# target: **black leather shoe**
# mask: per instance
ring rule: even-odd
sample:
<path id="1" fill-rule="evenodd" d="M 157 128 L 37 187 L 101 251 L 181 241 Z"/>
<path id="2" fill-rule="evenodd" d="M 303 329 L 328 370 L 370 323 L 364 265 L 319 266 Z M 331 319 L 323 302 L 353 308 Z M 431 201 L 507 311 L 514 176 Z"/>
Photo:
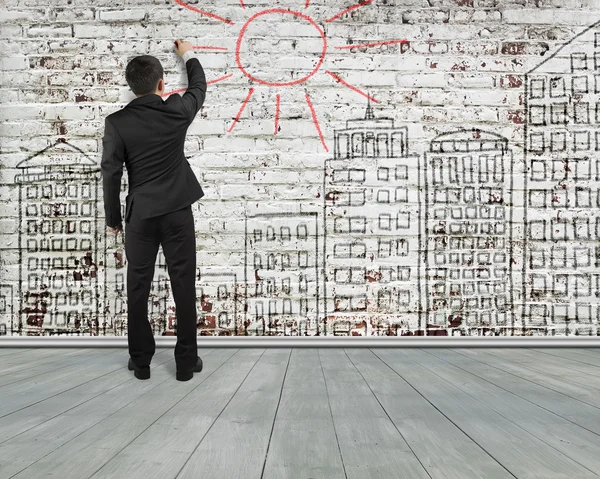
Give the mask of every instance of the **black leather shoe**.
<path id="1" fill-rule="evenodd" d="M 190 370 L 177 370 L 176 375 L 176 379 L 179 381 L 187 381 L 193 378 L 193 372 L 201 372 L 203 367 L 203 363 L 200 357 L 198 357 L 196 365 Z"/>
<path id="2" fill-rule="evenodd" d="M 150 377 L 150 368 L 148 367 L 140 367 L 136 366 L 130 358 L 129 360 L 128 367 L 129 371 L 133 370 L 134 372 L 135 377 L 142 380 L 151 378 Z"/>

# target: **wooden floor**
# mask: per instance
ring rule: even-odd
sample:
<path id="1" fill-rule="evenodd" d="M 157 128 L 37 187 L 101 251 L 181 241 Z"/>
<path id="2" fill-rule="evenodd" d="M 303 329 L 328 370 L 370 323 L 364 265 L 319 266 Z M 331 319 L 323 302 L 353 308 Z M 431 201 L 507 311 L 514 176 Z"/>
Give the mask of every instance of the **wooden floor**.
<path id="1" fill-rule="evenodd" d="M 246 479 L 397 478 L 484 479 L 500 478 L 579 479 L 600 477 L 600 349 L 200 349 L 205 369 L 188 382 L 176 382 L 173 349 L 159 349 L 153 360 L 151 380 L 138 381 L 127 368 L 127 349 L 0 349 L 0 478 L 171 478 Z"/>

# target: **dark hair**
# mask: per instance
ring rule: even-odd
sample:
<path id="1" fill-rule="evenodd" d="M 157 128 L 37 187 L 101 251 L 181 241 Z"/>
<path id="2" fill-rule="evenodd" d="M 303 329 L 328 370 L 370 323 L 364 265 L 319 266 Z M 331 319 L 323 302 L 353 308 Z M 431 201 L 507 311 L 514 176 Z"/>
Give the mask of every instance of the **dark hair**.
<path id="1" fill-rule="evenodd" d="M 152 93 L 156 90 L 158 83 L 163 77 L 164 72 L 160 61 L 155 57 L 148 55 L 142 55 L 134 58 L 129 62 L 126 68 L 126 80 L 133 93 L 137 95 L 144 95 Z"/>

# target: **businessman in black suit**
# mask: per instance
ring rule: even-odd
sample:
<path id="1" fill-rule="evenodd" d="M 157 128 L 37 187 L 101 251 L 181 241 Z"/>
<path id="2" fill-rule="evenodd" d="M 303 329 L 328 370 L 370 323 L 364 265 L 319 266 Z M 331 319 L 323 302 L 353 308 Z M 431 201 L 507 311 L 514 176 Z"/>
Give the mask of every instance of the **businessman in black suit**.
<path id="1" fill-rule="evenodd" d="M 140 379 L 148 379 L 150 375 L 150 363 L 155 351 L 155 342 L 148 318 L 148 302 L 159 245 L 163 248 L 176 307 L 177 341 L 174 352 L 178 380 L 186 381 L 202 370 L 202 361 L 198 356 L 197 348 L 196 271 L 196 252 L 194 220 L 191 205 L 205 195 L 184 154 L 184 143 L 187 131 L 204 102 L 207 86 L 205 75 L 200 63 L 193 55 L 192 43 L 179 40 L 175 42 L 177 53 L 184 59 L 188 77 L 188 89 L 182 96 L 174 94 L 163 100 L 165 85 L 162 67 L 159 60 L 149 55 L 138 56 L 130 61 L 126 68 L 126 81 L 137 98 L 122 109 L 106 117 L 101 166 L 103 180 L 105 216 L 109 231 L 116 234 L 123 229 L 119 194 L 124 165 L 128 170 L 129 185 L 125 211 L 125 252 L 128 263 L 127 271 L 129 369 Z"/>

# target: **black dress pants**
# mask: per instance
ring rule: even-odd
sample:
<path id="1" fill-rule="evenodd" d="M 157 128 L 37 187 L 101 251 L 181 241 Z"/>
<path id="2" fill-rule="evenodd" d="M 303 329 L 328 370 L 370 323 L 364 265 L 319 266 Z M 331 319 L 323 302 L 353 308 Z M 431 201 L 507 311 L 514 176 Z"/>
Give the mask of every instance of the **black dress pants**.
<path id="1" fill-rule="evenodd" d="M 191 369 L 197 363 L 197 320 L 195 280 L 196 276 L 196 252 L 194 218 L 191 206 L 168 214 L 147 219 L 139 219 L 133 204 L 125 227 L 125 250 L 127 261 L 128 335 L 129 354 L 133 362 L 140 367 L 149 366 L 155 351 L 155 342 L 148 317 L 148 302 L 159 245 L 162 245 L 170 279 L 172 291 L 176 307 L 176 322 L 177 340 L 174 352 L 177 370 Z"/>

